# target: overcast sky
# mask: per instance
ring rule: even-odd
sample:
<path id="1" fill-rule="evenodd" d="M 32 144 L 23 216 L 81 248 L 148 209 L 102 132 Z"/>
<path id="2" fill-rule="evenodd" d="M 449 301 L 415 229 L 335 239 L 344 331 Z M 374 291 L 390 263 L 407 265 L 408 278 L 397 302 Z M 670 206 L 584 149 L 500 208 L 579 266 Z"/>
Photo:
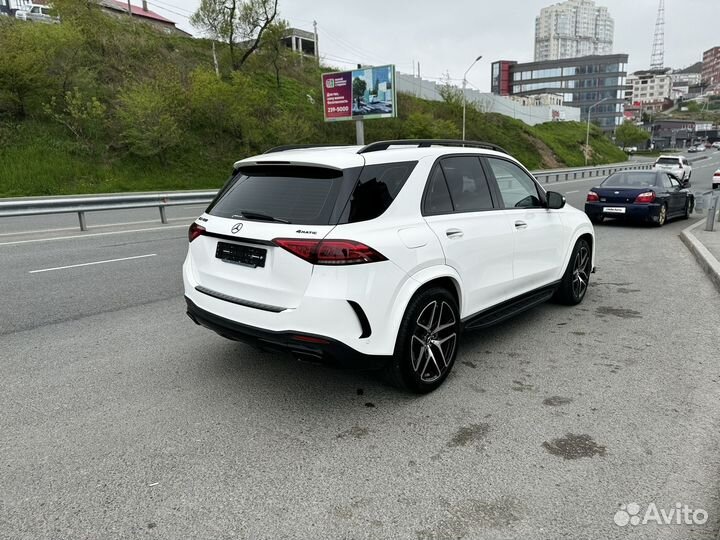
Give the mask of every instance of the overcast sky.
<path id="1" fill-rule="evenodd" d="M 318 22 L 320 51 L 326 64 L 345 69 L 359 63 L 375 65 L 394 63 L 400 72 L 413 73 L 413 62 L 419 63 L 423 78 L 442 78 L 448 71 L 451 78 L 460 80 L 470 63 L 480 54 L 484 59 L 467 75 L 470 85 L 487 92 L 490 88 L 490 63 L 497 60 L 533 61 L 534 21 L 541 8 L 554 2 L 547 0 L 387 0 L 377 2 L 364 2 L 344 0 L 279 0 L 280 15 L 293 26 L 311 31 L 313 18 Z M 682 68 L 701 60 L 703 51 L 720 44 L 720 0 L 666 0 L 665 63 L 667 67 Z M 615 22 L 614 53 L 629 53 L 629 72 L 649 67 L 658 4 L 658 0 L 596 0 L 596 4 L 608 7 Z M 151 8 L 177 22 L 179 27 L 196 34 L 186 19 L 199 6 L 199 0 L 147 0 Z"/>

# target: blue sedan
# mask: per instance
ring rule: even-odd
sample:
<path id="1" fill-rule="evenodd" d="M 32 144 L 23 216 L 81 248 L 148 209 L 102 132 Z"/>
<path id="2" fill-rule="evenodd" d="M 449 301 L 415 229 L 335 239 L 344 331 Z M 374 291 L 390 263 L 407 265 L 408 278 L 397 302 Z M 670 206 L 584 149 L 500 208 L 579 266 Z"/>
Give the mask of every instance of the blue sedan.
<path id="1" fill-rule="evenodd" d="M 694 195 L 687 189 L 689 182 L 682 184 L 672 175 L 662 171 L 622 171 L 610 176 L 598 186 L 591 188 L 586 198 L 585 211 L 593 223 L 600 223 L 606 218 L 632 219 L 648 222 L 659 227 L 665 224 L 667 220 L 676 217 L 688 218 L 694 209 Z"/>

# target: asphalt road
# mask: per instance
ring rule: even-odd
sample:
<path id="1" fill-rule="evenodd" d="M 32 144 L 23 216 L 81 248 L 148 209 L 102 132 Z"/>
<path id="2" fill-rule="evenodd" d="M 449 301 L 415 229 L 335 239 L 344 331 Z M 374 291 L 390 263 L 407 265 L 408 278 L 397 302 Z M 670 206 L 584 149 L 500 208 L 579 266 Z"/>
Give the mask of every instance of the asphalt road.
<path id="1" fill-rule="evenodd" d="M 677 237 L 688 221 L 673 221 L 661 229 L 611 223 L 597 227 L 599 265 L 584 303 L 574 309 L 547 304 L 495 328 L 466 337 L 454 372 L 441 390 L 422 398 L 399 393 L 371 374 L 328 369 L 253 350 L 194 326 L 184 314 L 180 267 L 186 248 L 185 217 L 165 226 L 151 222 L 93 228 L 88 234 L 66 229 L 57 221 L 0 223 L 1 314 L 0 335 L 0 539 L 195 538 L 695 538 L 715 540 L 720 523 L 720 371 L 719 352 L 720 304 L 718 294 Z M 616 525 L 613 518 L 623 503 L 672 510 L 677 502 L 709 513 L 705 525 Z M 720 155 L 694 165 L 693 188 L 699 189 L 720 164 Z M 556 185 L 580 208 L 592 180 Z"/>

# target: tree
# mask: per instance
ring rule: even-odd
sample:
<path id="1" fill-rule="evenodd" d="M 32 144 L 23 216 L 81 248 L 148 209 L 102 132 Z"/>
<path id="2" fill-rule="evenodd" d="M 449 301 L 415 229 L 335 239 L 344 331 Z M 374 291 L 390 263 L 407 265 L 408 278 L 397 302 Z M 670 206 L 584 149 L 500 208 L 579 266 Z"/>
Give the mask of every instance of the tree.
<path id="1" fill-rule="evenodd" d="M 228 44 L 233 69 L 240 69 L 247 60 L 261 45 L 264 33 L 274 22 L 278 13 L 277 6 L 279 0 L 201 0 L 200 6 L 190 19 L 191 24 L 209 35 L 212 39 L 222 41 Z M 238 45 L 245 48 L 241 58 L 237 58 L 236 49 Z"/>
<path id="2" fill-rule="evenodd" d="M 355 99 L 359 109 L 361 105 L 361 99 L 364 95 L 367 88 L 367 82 L 363 79 L 358 77 L 353 80 L 353 89 L 352 87 L 353 95 L 353 99 Z"/>
<path id="3" fill-rule="evenodd" d="M 617 128 L 615 134 L 616 140 L 620 145 L 624 147 L 637 145 L 646 141 L 651 137 L 647 132 L 631 122 L 626 122 Z"/>

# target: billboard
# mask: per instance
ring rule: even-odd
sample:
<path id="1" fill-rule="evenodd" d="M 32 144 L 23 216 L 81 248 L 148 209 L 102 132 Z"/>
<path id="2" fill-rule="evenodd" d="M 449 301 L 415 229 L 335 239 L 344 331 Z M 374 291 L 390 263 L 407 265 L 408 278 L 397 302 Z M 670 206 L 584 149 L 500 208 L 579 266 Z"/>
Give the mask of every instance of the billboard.
<path id="1" fill-rule="evenodd" d="M 322 74 L 322 80 L 324 113 L 325 121 L 355 120 L 397 117 L 396 101 L 395 68 L 392 64 L 383 66 L 362 68 L 350 71 Z"/>

